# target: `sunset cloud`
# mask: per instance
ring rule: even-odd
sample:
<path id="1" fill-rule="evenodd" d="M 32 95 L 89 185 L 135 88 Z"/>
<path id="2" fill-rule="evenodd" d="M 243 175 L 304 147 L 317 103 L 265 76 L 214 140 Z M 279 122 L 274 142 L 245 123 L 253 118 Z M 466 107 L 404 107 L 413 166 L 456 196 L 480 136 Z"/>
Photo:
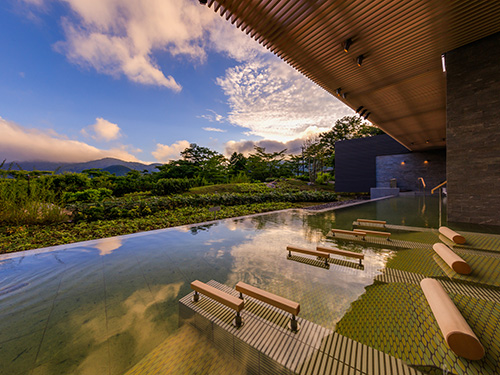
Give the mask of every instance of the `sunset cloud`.
<path id="1" fill-rule="evenodd" d="M 253 135 L 276 141 L 285 142 L 330 130 L 337 119 L 354 113 L 351 109 L 289 66 L 273 57 L 250 61 L 236 67 L 227 69 L 225 76 L 217 78 L 217 83 L 227 96 L 231 110 L 228 117 L 230 123 L 248 129 L 246 135 Z"/>
<path id="2" fill-rule="evenodd" d="M 166 145 L 158 143 L 156 146 L 156 150 L 152 152 L 153 157 L 160 162 L 167 162 L 171 160 L 180 159 L 180 152 L 183 151 L 190 146 L 189 142 L 185 140 L 180 140 L 170 145 Z"/>
<path id="3" fill-rule="evenodd" d="M 252 140 L 234 141 L 230 141 L 225 144 L 225 155 L 230 156 L 234 152 L 241 153 L 246 156 L 250 154 L 255 153 L 255 146 L 264 148 L 266 152 L 270 153 L 275 152 L 279 152 L 285 149 L 287 150 L 286 154 L 292 154 L 296 155 L 301 153 L 301 148 L 305 140 L 300 138 L 285 142 L 270 140 L 250 141 Z"/>
<path id="4" fill-rule="evenodd" d="M 94 139 L 100 141 L 108 141 L 115 140 L 121 137 L 120 129 L 118 125 L 110 122 L 102 118 L 96 118 L 96 123 L 87 127 L 82 129 L 81 133 Z"/>
<path id="5" fill-rule="evenodd" d="M 128 151 L 126 146 L 122 146 L 106 150 L 97 148 L 81 141 L 68 139 L 50 130 L 44 131 L 36 129 L 29 129 L 4 119 L 0 117 L 0 153 L 0 159 L 6 159 L 10 161 L 32 161 L 39 160 L 57 162 L 84 162 L 109 157 L 117 158 L 127 161 L 140 161 Z"/>

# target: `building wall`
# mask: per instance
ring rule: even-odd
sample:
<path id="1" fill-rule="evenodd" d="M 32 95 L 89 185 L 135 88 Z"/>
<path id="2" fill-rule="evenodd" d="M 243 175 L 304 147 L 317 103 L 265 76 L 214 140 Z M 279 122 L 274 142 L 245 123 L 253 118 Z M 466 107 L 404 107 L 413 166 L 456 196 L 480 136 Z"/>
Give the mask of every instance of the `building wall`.
<path id="1" fill-rule="evenodd" d="M 435 151 L 410 153 L 395 155 L 378 156 L 376 159 L 376 187 L 389 187 L 391 179 L 395 178 L 397 181 L 397 186 L 403 191 L 419 191 L 422 185 L 417 178 L 421 177 L 425 180 L 426 187 L 425 191 L 428 192 L 434 187 L 446 180 L 446 153 L 444 149 Z"/>
<path id="2" fill-rule="evenodd" d="M 447 97 L 447 145 L 448 221 L 459 222 L 481 224 L 500 225 L 500 33 L 491 36 L 446 53 Z"/>
<path id="3" fill-rule="evenodd" d="M 335 188 L 337 192 L 369 192 L 371 188 L 376 186 L 376 157 L 380 155 L 398 154 L 409 153 L 407 149 L 388 135 L 378 135 L 378 136 L 363 138 L 341 141 L 335 143 Z"/>

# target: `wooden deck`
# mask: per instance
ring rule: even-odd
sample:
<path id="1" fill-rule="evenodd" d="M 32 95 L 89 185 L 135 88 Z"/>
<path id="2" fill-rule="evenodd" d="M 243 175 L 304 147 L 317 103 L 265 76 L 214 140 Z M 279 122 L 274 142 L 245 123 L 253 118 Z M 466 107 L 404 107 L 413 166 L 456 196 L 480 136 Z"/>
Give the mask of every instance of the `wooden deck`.
<path id="1" fill-rule="evenodd" d="M 298 333 L 291 332 L 287 327 L 290 316 L 281 310 L 249 297 L 245 298 L 245 308 L 241 314 L 245 325 L 237 329 L 231 325 L 234 312 L 221 304 L 201 295 L 199 302 L 193 303 L 191 299 L 193 292 L 179 300 L 179 325 L 187 323 L 195 327 L 212 341 L 220 349 L 232 355 L 252 374 L 329 374 L 342 373 L 365 374 L 420 374 L 414 369 L 409 367 L 402 361 L 299 317 L 297 319 L 301 327 Z M 208 284 L 227 293 L 239 296 L 235 290 L 212 280 Z"/>

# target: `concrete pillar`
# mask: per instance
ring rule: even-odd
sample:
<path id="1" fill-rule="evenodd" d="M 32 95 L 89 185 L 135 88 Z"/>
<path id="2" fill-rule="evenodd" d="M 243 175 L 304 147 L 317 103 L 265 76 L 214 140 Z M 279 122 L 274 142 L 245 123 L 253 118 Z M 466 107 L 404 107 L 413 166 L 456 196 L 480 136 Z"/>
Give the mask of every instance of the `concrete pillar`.
<path id="1" fill-rule="evenodd" d="M 500 226 L 500 32 L 493 35 L 446 53 L 447 101 L 447 149 L 446 166 L 448 186 L 448 221 L 453 222 L 495 225 Z"/>

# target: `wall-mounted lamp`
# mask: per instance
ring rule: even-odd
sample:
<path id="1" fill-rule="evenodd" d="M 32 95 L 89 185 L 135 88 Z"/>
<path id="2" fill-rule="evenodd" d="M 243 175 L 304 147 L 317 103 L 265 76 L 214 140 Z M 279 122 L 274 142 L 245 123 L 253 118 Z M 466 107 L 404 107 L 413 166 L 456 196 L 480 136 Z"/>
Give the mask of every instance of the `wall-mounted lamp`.
<path id="1" fill-rule="evenodd" d="M 425 143 L 428 144 L 430 143 L 430 140 L 426 140 Z"/>
<path id="2" fill-rule="evenodd" d="M 371 113 L 372 112 L 368 112 L 365 116 L 364 119 L 367 120 Z"/>
<path id="3" fill-rule="evenodd" d="M 404 159 L 401 163 L 401 165 L 405 165 L 406 163 Z"/>
<path id="4" fill-rule="evenodd" d="M 364 107 L 365 106 L 361 106 L 356 109 L 356 113 L 359 113 Z"/>
<path id="5" fill-rule="evenodd" d="M 365 56 L 361 55 L 357 57 L 356 62 L 358 66 L 361 66 L 364 59 L 364 57 Z"/>
<path id="6" fill-rule="evenodd" d="M 335 94 L 336 92 L 337 96 L 340 96 L 341 94 L 341 88 L 337 88 L 339 89 L 336 89 Z"/>
<path id="7" fill-rule="evenodd" d="M 425 160 L 424 163 L 424 164 L 428 164 L 429 162 L 429 160 Z"/>
<path id="8" fill-rule="evenodd" d="M 343 43 L 343 48 L 344 52 L 346 52 L 347 53 L 349 49 L 352 44 L 352 40 L 353 39 L 349 38 Z"/>

